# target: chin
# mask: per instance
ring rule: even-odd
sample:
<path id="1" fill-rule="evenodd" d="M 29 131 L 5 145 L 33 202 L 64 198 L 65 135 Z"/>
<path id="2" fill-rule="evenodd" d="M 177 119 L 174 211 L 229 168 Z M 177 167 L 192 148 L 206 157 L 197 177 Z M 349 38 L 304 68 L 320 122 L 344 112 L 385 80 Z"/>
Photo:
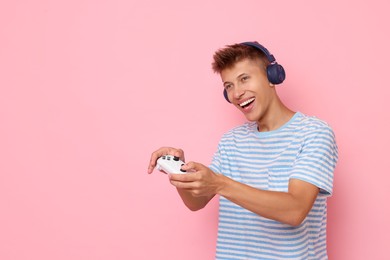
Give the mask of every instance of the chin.
<path id="1" fill-rule="evenodd" d="M 257 117 L 249 115 L 245 115 L 246 119 L 251 122 L 253 122 L 258 121 Z"/>

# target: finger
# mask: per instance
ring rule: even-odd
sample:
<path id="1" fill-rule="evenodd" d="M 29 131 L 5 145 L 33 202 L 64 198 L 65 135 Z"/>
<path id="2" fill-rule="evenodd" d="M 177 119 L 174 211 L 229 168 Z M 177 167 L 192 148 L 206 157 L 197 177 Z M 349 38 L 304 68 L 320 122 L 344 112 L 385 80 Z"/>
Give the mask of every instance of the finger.
<path id="1" fill-rule="evenodd" d="M 173 153 L 172 151 L 172 155 L 173 155 L 180 158 L 180 160 L 184 162 L 185 160 L 184 155 L 184 151 L 181 149 L 174 149 Z"/>
<path id="2" fill-rule="evenodd" d="M 157 159 L 162 156 L 168 154 L 168 152 L 170 148 L 168 147 L 163 147 L 155 151 L 151 154 L 151 157 L 149 162 L 148 171 L 149 175 L 152 172 L 156 165 Z"/>
<path id="3" fill-rule="evenodd" d="M 171 179 L 170 178 L 170 183 L 177 188 L 190 190 L 194 188 L 194 182 L 188 182 L 182 181 Z"/>
<path id="4" fill-rule="evenodd" d="M 190 161 L 192 162 L 189 162 L 182 166 L 182 169 L 189 172 L 193 171 L 194 172 L 199 171 L 205 168 L 206 167 L 202 164 L 196 162 Z"/>
<path id="5" fill-rule="evenodd" d="M 188 172 L 190 173 L 180 174 L 168 174 L 169 178 L 171 181 L 186 182 L 193 182 L 198 181 L 198 174 L 195 173 L 197 172 Z"/>

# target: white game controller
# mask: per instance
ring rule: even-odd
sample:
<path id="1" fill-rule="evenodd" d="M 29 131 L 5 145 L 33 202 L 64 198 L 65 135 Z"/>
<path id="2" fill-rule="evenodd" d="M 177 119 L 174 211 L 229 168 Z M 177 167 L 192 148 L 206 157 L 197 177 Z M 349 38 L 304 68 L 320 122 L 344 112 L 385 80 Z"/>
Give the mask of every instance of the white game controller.
<path id="1" fill-rule="evenodd" d="M 183 170 L 181 170 L 181 166 L 185 164 L 184 162 L 179 159 L 180 158 L 175 156 L 169 155 L 163 155 L 165 156 L 161 156 L 157 161 L 157 169 L 166 173 L 175 174 L 183 174 L 187 172 Z"/>

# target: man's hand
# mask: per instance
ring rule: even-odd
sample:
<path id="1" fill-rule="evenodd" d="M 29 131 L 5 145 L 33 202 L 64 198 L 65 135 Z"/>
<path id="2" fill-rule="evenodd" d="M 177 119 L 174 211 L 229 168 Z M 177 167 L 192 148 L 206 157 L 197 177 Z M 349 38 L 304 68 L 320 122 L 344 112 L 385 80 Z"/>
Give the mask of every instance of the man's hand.
<path id="1" fill-rule="evenodd" d="M 185 174 L 169 174 L 170 181 L 172 185 L 179 189 L 189 192 L 192 196 L 197 197 L 213 197 L 219 190 L 222 187 L 223 183 L 220 179 L 220 174 L 215 173 L 207 167 L 202 164 L 194 162 L 190 162 L 181 167 L 188 172 Z"/>
<path id="2" fill-rule="evenodd" d="M 183 174 L 170 174 L 169 177 L 172 184 L 177 187 L 177 190 L 184 203 L 190 210 L 195 211 L 201 209 L 206 206 L 209 201 L 215 196 L 215 184 L 214 179 L 217 175 L 209 169 L 203 165 L 198 163 L 191 162 L 181 167 L 189 173 Z M 185 159 L 183 150 L 170 147 L 163 147 L 152 153 L 148 168 L 148 174 L 152 173 L 157 163 L 158 158 L 164 155 L 171 155 L 179 157 L 184 163 Z"/>
<path id="3" fill-rule="evenodd" d="M 171 155 L 179 157 L 183 162 L 185 161 L 184 156 L 184 151 L 181 149 L 174 148 L 170 147 L 163 147 L 153 152 L 151 156 L 148 168 L 148 172 L 149 174 L 153 172 L 153 170 L 156 166 L 157 159 L 162 156 L 165 155 Z"/>

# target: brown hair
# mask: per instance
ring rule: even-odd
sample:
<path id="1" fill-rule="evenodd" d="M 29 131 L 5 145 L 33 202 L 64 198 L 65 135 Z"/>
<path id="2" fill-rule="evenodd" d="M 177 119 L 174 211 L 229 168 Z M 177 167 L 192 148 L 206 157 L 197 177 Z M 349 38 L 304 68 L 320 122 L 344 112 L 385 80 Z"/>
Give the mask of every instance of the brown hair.
<path id="1" fill-rule="evenodd" d="M 217 50 L 213 56 L 213 60 L 212 67 L 213 71 L 220 74 L 224 69 L 231 68 L 238 62 L 247 59 L 255 60 L 260 59 L 264 63 L 265 67 L 269 64 L 269 62 L 265 54 L 259 50 L 253 47 L 248 46 L 241 44 L 234 44 L 232 45 L 228 45 L 224 48 Z"/>

